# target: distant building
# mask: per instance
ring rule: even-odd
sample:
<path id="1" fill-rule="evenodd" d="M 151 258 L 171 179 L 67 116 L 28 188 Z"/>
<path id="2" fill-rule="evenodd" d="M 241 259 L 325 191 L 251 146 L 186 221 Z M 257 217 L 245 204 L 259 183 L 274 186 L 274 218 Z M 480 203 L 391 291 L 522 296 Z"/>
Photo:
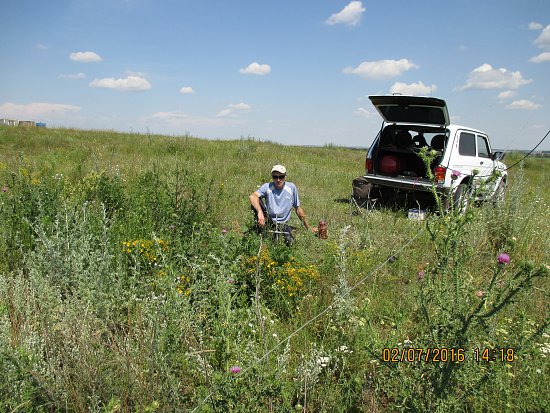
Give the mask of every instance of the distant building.
<path id="1" fill-rule="evenodd" d="M 34 127 L 38 127 L 45 128 L 47 123 L 43 122 L 27 121 L 22 121 L 11 119 L 7 119 L 3 118 L 5 119 L 0 119 L 0 125 L 13 126 Z"/>

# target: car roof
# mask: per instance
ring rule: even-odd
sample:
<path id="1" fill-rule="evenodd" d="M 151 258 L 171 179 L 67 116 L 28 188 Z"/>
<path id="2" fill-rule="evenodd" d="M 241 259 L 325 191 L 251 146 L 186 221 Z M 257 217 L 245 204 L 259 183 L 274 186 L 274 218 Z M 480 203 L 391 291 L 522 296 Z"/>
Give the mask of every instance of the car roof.
<path id="1" fill-rule="evenodd" d="M 401 123 L 418 124 L 440 126 L 448 126 L 450 122 L 446 104 L 444 100 L 437 98 L 431 97 L 396 95 L 377 95 L 375 96 L 369 96 L 369 98 L 380 114 L 387 123 Z"/>

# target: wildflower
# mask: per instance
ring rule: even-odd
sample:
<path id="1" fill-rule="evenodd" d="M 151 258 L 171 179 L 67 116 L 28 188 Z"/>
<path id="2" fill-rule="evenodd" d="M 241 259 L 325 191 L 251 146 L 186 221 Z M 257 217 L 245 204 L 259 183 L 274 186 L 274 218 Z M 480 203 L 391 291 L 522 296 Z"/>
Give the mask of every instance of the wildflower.
<path id="1" fill-rule="evenodd" d="M 8 187 L 7 186 L 3 186 L 2 188 L 2 192 L 4 192 L 4 193 L 8 191 Z"/>
<path id="2" fill-rule="evenodd" d="M 346 345 L 342 345 L 336 349 L 336 352 L 343 353 L 353 353 L 353 351 L 349 349 Z"/>
<path id="3" fill-rule="evenodd" d="M 227 228 L 223 228 L 221 232 L 222 232 L 223 235 L 227 234 L 228 230 Z"/>
<path id="4" fill-rule="evenodd" d="M 461 172 L 458 170 L 453 170 L 451 174 L 451 176 L 452 180 L 456 180 L 457 178 L 461 176 Z"/>
<path id="5" fill-rule="evenodd" d="M 238 366 L 235 366 L 231 367 L 229 371 L 233 374 L 237 374 L 241 372 L 241 368 Z"/>
<path id="6" fill-rule="evenodd" d="M 504 253 L 500 253 L 497 258 L 497 261 L 502 264 L 506 264 L 510 262 L 510 258 L 508 254 Z"/>
<path id="7" fill-rule="evenodd" d="M 540 344 L 539 343 L 540 348 L 541 356 L 545 358 L 546 358 L 549 353 L 550 355 L 550 343 L 546 342 L 548 343 Z"/>
<path id="8" fill-rule="evenodd" d="M 480 290 L 479 290 L 477 291 L 476 291 L 475 295 L 477 296 L 475 297 L 482 298 L 484 294 L 484 292 Z"/>
<path id="9" fill-rule="evenodd" d="M 423 270 L 419 270 L 421 271 L 418 271 L 417 276 L 418 281 L 423 281 L 425 277 L 425 272 Z"/>
<path id="10" fill-rule="evenodd" d="M 330 360 L 330 357 L 326 356 L 321 356 L 317 358 L 317 364 L 322 367 L 327 367 L 328 364 Z"/>
<path id="11" fill-rule="evenodd" d="M 234 284 L 235 282 L 234 278 L 231 278 L 231 277 L 227 279 L 227 283 L 230 284 Z"/>

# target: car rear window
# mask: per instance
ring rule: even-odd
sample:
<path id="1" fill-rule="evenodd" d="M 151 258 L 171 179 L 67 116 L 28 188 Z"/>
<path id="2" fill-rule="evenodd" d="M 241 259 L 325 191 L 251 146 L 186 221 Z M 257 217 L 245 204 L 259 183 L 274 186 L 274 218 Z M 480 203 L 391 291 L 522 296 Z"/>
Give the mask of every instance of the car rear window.
<path id="1" fill-rule="evenodd" d="M 439 108 L 435 108 L 420 106 L 382 105 L 378 107 L 384 118 L 390 122 L 415 123 L 421 123 L 441 125 L 445 125 L 445 119 L 443 111 Z"/>

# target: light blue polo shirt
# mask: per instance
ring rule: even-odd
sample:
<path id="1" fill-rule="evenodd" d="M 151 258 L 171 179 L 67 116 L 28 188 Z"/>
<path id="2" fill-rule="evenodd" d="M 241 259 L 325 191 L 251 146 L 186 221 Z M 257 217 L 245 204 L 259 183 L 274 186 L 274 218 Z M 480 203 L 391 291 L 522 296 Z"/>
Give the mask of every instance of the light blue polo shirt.
<path id="1" fill-rule="evenodd" d="M 265 199 L 265 202 L 269 216 L 274 222 L 283 223 L 287 222 L 290 218 L 292 207 L 296 208 L 300 206 L 297 188 L 292 182 L 285 182 L 283 188 L 279 190 L 276 188 L 273 182 L 263 184 L 256 192 Z"/>

